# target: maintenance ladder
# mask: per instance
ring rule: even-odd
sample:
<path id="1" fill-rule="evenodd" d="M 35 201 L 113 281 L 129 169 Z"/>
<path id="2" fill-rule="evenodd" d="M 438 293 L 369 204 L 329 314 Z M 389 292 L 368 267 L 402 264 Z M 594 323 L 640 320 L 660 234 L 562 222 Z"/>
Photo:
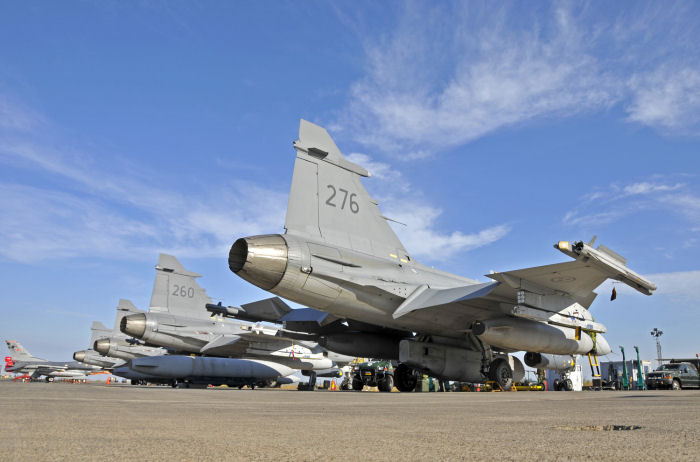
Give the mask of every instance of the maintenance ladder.
<path id="1" fill-rule="evenodd" d="M 592 375 L 593 389 L 602 389 L 602 378 L 599 365 L 598 358 L 595 354 L 588 353 L 588 357 Z"/>

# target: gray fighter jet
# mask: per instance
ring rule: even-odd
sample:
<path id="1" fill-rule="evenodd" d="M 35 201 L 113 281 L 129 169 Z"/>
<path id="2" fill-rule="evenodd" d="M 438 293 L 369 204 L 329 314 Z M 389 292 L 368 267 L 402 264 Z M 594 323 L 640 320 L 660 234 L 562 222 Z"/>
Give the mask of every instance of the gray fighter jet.
<path id="1" fill-rule="evenodd" d="M 106 357 L 118 358 L 124 361 L 135 358 L 151 356 L 158 356 L 168 354 L 169 350 L 160 346 L 154 345 L 149 345 L 129 337 L 120 331 L 122 320 L 126 316 L 145 312 L 135 307 L 130 300 L 120 299 L 117 307 L 117 311 L 113 330 L 106 335 L 95 339 L 92 344 L 95 351 Z"/>
<path id="2" fill-rule="evenodd" d="M 9 356 L 5 357 L 5 372 L 24 374 L 30 375 L 31 379 L 38 379 L 43 376 L 48 383 L 56 378 L 84 378 L 92 372 L 97 372 L 102 368 L 92 365 L 86 365 L 76 361 L 66 362 L 48 361 L 44 359 L 33 357 L 19 342 L 12 340 L 6 340 L 7 347 L 10 352 Z"/>
<path id="3" fill-rule="evenodd" d="M 348 362 L 353 359 L 343 355 L 329 353 L 316 343 L 283 338 L 279 336 L 277 327 L 260 322 L 256 323 L 229 319 L 223 316 L 210 315 L 204 308 L 212 302 L 196 280 L 200 275 L 185 269 L 174 256 L 161 254 L 156 269 L 156 274 L 149 312 L 128 315 L 121 320 L 120 328 L 123 333 L 154 345 L 160 345 L 175 351 L 213 356 L 254 359 L 274 362 L 292 369 L 326 372 L 335 367 L 335 362 Z M 277 297 L 242 306 L 257 313 L 278 313 L 292 310 Z M 162 362 L 160 370 L 168 370 L 176 359 L 165 358 L 131 361 L 132 369 L 138 366 L 153 368 L 158 361 Z M 310 382 L 315 381 L 315 373 L 310 373 Z M 225 362 L 209 362 L 219 365 Z M 135 369 L 140 373 L 144 369 Z"/>
<path id="4" fill-rule="evenodd" d="M 361 179 L 370 176 L 367 170 L 345 158 L 325 129 L 302 119 L 298 139 L 294 144 L 296 155 L 284 235 L 263 235 L 236 239 L 229 252 L 229 267 L 235 274 L 257 286 L 285 298 L 330 313 L 316 324 L 315 333 L 328 348 L 341 353 L 400 360 L 395 376 L 400 391 L 412 391 L 419 371 L 441 378 L 473 382 L 495 381 L 505 388 L 521 378 L 525 369 L 518 359 L 507 353 L 518 351 L 556 355 L 585 354 L 592 360 L 611 351 L 602 334 L 607 330 L 590 315 L 589 308 L 596 296 L 594 290 L 607 279 L 616 279 L 649 296 L 657 287 L 627 267 L 625 259 L 603 245 L 593 249 L 593 243 L 559 241 L 554 247 L 575 260 L 568 262 L 486 275 L 493 281 L 483 283 L 420 265 L 402 245 L 374 200 L 363 187 Z"/>
<path id="5" fill-rule="evenodd" d="M 123 360 L 102 355 L 93 349 L 92 347 L 97 340 L 110 336 L 113 332 L 100 322 L 96 321 L 92 323 L 91 330 L 90 348 L 74 352 L 73 359 L 85 364 L 98 366 L 105 369 L 111 369 L 118 365 L 123 364 Z"/>

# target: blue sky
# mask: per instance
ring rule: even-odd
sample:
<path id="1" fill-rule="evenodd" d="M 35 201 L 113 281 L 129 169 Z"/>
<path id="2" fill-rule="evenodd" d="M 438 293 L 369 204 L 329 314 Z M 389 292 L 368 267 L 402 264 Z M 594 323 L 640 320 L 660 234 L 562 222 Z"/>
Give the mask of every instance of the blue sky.
<path id="1" fill-rule="evenodd" d="M 227 270 L 227 249 L 238 236 L 282 231 L 300 117 L 328 127 L 342 151 L 374 174 L 365 183 L 386 215 L 409 225 L 396 228 L 408 250 L 421 262 L 468 277 L 567 260 L 551 247 L 556 240 L 588 240 L 593 236 L 627 258 L 630 267 L 654 280 L 660 288 L 651 298 L 620 287 L 618 300 L 609 303 L 610 284 L 603 285 L 591 313 L 608 327 L 610 345 L 640 346 L 643 357 L 656 357 L 650 330 L 659 326 L 667 356 L 699 353 L 700 312 L 696 307 L 700 276 L 700 7 L 693 2 L 537 3 L 509 3 L 335 2 L 17 2 L 0 5 L 0 218 L 0 337 L 20 340 L 34 355 L 60 360 L 87 346 L 92 319 L 111 325 L 118 298 L 129 298 L 142 309 L 148 306 L 158 251 L 176 254 L 187 267 L 204 275 L 200 282 L 214 299 L 238 305 L 267 295 Z"/>

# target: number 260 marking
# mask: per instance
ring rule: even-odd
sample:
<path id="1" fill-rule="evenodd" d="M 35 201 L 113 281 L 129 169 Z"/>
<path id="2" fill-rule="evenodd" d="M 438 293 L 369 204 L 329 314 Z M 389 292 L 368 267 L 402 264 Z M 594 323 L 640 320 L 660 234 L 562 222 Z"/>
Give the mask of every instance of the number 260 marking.
<path id="1" fill-rule="evenodd" d="M 174 291 L 170 295 L 189 298 L 193 298 L 194 296 L 194 288 L 190 287 L 182 286 L 175 284 L 174 285 Z"/>
<path id="2" fill-rule="evenodd" d="M 353 199 L 357 197 L 357 193 L 349 193 L 349 191 L 342 188 L 337 188 L 331 185 L 327 185 L 327 188 L 332 192 L 328 198 L 325 203 L 330 206 L 337 207 L 338 205 L 335 201 L 336 196 L 339 191 L 342 195 L 342 201 L 339 205 L 341 210 L 345 208 L 346 204 L 347 204 L 351 212 L 355 214 L 359 212 L 359 204 Z M 337 199 L 340 201 L 340 198 Z"/>

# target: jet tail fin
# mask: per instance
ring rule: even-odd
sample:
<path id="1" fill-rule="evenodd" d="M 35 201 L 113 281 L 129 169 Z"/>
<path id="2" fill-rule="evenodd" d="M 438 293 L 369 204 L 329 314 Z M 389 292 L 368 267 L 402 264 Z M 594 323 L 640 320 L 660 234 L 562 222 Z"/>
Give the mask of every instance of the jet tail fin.
<path id="1" fill-rule="evenodd" d="M 7 347 L 10 352 L 10 356 L 13 361 L 23 361 L 39 359 L 35 357 L 24 348 L 19 342 L 12 340 L 6 340 Z"/>
<path id="2" fill-rule="evenodd" d="M 368 194 L 361 182 L 361 178 L 370 176 L 366 169 L 345 159 L 326 129 L 301 119 L 298 139 L 293 145 L 297 153 L 292 181 L 285 226 L 288 233 L 317 238 L 331 244 L 355 250 L 383 258 L 408 258 L 405 249 L 379 210 L 377 201 Z"/>
<path id="3" fill-rule="evenodd" d="M 158 263 L 156 267 L 156 274 L 149 311 L 159 311 L 184 316 L 199 318 L 208 318 L 210 314 L 203 308 L 212 301 L 207 295 L 205 290 L 195 280 L 202 275 L 185 269 L 179 261 L 172 255 L 160 254 Z"/>
<path id="4" fill-rule="evenodd" d="M 90 339 L 89 348 L 92 348 L 96 340 L 108 337 L 112 334 L 112 330 L 108 328 L 98 321 L 93 321 L 91 328 L 91 337 Z"/>
<path id="5" fill-rule="evenodd" d="M 122 337 L 126 336 L 120 331 L 120 324 L 123 317 L 133 314 L 142 313 L 146 312 L 137 308 L 130 300 L 124 299 L 120 299 L 118 304 L 117 309 L 114 326 L 111 333 L 112 336 Z"/>
<path id="6" fill-rule="evenodd" d="M 91 331 L 90 338 L 89 349 L 93 346 L 97 340 L 108 337 L 112 335 L 112 330 L 100 322 L 98 321 L 93 321 L 89 331 Z"/>

